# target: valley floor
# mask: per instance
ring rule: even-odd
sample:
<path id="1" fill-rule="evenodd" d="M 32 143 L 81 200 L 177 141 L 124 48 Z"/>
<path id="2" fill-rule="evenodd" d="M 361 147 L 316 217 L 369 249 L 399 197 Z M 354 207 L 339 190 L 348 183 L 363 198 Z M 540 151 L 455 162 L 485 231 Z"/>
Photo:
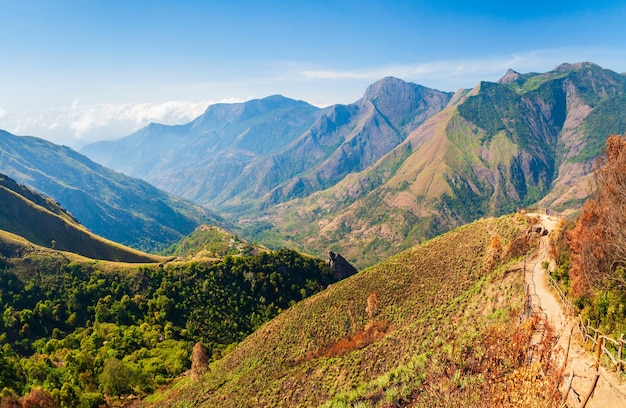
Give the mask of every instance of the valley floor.
<path id="1" fill-rule="evenodd" d="M 579 344 L 580 336 L 575 318 L 567 316 L 549 284 L 543 265 L 544 261 L 549 261 L 549 241 L 548 236 L 543 236 L 540 247 L 535 253 L 533 257 L 526 262 L 525 279 L 528 286 L 533 308 L 539 308 L 554 328 L 559 339 L 557 347 L 559 347 L 558 355 L 561 360 L 567 357 L 567 363 L 563 372 L 562 391 L 567 391 L 571 380 L 571 388 L 568 392 L 567 399 L 568 406 L 579 407 L 581 403 L 591 388 L 595 375 L 594 357 Z M 600 366 L 600 377 L 586 407 L 591 408 L 621 407 L 626 406 L 626 383 L 619 381 L 614 373 Z M 553 231 L 558 221 L 555 217 L 549 217 L 540 213 L 540 222 L 546 230 Z"/>

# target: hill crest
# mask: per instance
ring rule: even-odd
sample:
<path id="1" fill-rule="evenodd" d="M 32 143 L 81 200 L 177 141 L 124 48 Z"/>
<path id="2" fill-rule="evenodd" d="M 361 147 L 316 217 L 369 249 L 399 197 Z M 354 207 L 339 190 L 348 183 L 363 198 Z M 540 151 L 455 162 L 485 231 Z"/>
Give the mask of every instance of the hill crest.
<path id="1" fill-rule="evenodd" d="M 10 178 L 0 174 L 0 229 L 17 235 L 34 244 L 57 250 L 70 252 L 94 259 L 138 263 L 151 263 L 160 262 L 164 258 L 150 255 L 134 250 L 104 239 L 93 234 L 81 225 L 69 214 L 51 199 L 18 184 Z"/>

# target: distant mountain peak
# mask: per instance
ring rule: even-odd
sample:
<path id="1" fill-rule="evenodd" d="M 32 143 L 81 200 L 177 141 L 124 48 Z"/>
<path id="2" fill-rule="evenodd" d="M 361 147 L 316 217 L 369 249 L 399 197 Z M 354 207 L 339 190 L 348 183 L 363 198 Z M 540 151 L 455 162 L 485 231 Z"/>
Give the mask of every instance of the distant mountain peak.
<path id="1" fill-rule="evenodd" d="M 412 84 L 395 77 L 389 76 L 379 80 L 367 87 L 364 95 L 364 99 L 371 100 L 383 94 L 394 94 L 401 90 L 405 89 L 412 88 L 419 85 Z"/>
<path id="2" fill-rule="evenodd" d="M 559 72 L 568 72 L 580 70 L 584 68 L 598 67 L 599 69 L 599 66 L 591 62 L 579 62 L 577 63 L 564 63 L 557 66 L 554 70 L 554 71 Z"/>
<path id="3" fill-rule="evenodd" d="M 520 78 L 521 74 L 509 68 L 503 77 L 501 77 L 498 81 L 498 83 L 503 84 L 505 84 L 517 81 Z"/>

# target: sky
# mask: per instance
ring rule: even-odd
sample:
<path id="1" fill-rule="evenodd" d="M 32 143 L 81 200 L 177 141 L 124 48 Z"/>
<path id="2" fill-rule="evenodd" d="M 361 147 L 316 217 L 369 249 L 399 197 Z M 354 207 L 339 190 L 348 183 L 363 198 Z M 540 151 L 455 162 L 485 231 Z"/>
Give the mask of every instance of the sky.
<path id="1" fill-rule="evenodd" d="M 0 0 L 0 128 L 15 134 L 36 136 L 76 148 L 93 141 L 115 139 L 128 135 L 151 122 L 178 124 L 192 120 L 214 103 L 234 103 L 279 94 L 320 106 L 353 103 L 363 96 L 367 86 L 387 75 L 445 91 L 474 87 L 480 81 L 497 81 L 509 67 L 519 72 L 547 72 L 562 63 L 590 61 L 617 72 L 626 72 L 626 36 L 623 31 L 626 12 L 626 1 L 585 0 L 464 1 L 382 0 L 337 1 L 141 0 Z"/>

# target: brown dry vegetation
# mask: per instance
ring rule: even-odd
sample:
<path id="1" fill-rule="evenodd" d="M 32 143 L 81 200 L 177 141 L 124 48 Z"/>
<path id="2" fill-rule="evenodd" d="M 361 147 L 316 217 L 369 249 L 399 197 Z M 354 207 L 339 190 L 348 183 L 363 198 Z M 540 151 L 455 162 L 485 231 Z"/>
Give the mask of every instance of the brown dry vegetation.
<path id="1" fill-rule="evenodd" d="M 554 372 L 547 358 L 528 366 L 526 357 L 534 320 L 518 326 L 518 318 L 523 301 L 522 274 L 519 268 L 510 268 L 511 262 L 529 249 L 525 239 L 527 226 L 523 217 L 509 216 L 478 221 L 418 246 L 330 287 L 323 292 L 294 306 L 255 332 L 222 359 L 212 364 L 206 376 L 195 384 L 184 377 L 171 388 L 150 398 L 148 405 L 178 407 L 205 406 L 434 406 L 524 406 L 523 398 L 530 401 L 528 406 L 548 406 L 560 397 L 548 387 Z"/>
<path id="2" fill-rule="evenodd" d="M 585 295 L 591 288 L 603 290 L 615 290 L 626 292 L 626 232 L 623 227 L 626 223 L 626 137 L 612 136 L 607 140 L 604 157 L 600 162 L 595 174 L 597 192 L 595 198 L 587 200 L 577 224 L 569 235 L 572 254 L 572 267 L 570 271 L 572 282 L 572 296 L 579 297 Z"/>

